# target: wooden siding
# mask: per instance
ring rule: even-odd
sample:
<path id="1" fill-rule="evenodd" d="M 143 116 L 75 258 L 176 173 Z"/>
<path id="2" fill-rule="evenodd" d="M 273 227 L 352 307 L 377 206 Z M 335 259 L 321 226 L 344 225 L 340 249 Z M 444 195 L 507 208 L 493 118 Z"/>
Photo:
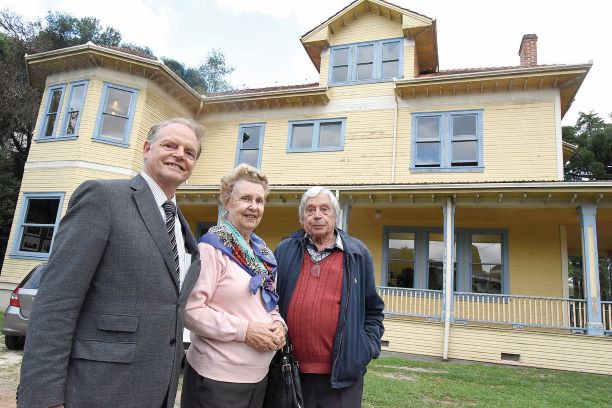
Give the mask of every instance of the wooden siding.
<path id="1" fill-rule="evenodd" d="M 504 181 L 529 180 L 557 180 L 554 98 L 532 100 L 529 95 L 523 100 L 505 100 L 493 94 L 475 103 L 466 98 L 463 104 L 438 105 L 434 103 L 428 105 L 421 102 L 417 106 L 400 108 L 398 124 L 396 183 L 424 183 Z M 472 173 L 462 172 L 440 172 L 410 173 L 410 166 L 412 127 L 412 113 L 460 110 L 467 109 L 483 109 L 483 153 L 484 171 Z"/>
<path id="2" fill-rule="evenodd" d="M 61 212 L 61 218 L 65 213 L 70 199 L 74 191 L 82 182 L 92 179 L 109 179 L 128 178 L 115 173 L 79 168 L 61 168 L 57 169 L 30 169 L 25 172 L 23 178 L 10 234 L 3 268 L 1 282 L 18 283 L 30 270 L 35 265 L 45 261 L 13 258 L 10 255 L 13 249 L 13 245 L 18 224 L 23 208 L 23 194 L 45 192 L 64 193 L 63 204 Z"/>
<path id="3" fill-rule="evenodd" d="M 503 364 L 585 372 L 612 375 L 612 367 L 609 363 L 609 357 L 612 353 L 612 338 L 569 334 L 552 331 L 520 330 L 494 326 L 453 324 L 450 331 L 449 358 Z M 385 333 L 382 340 L 389 341 L 389 346 L 382 349 L 388 351 L 442 357 L 443 341 L 443 324 L 412 319 L 387 317 L 385 321 Z M 501 353 L 520 354 L 519 362 L 501 360 Z"/>
<path id="4" fill-rule="evenodd" d="M 395 180 L 391 178 L 392 171 L 393 131 L 395 99 L 393 95 L 393 83 L 383 83 L 333 87 L 328 90 L 330 101 L 327 105 L 320 105 L 239 112 L 209 114 L 202 118 L 208 130 L 204 143 L 204 153 L 189 183 L 196 184 L 216 184 L 222 175 L 234 166 L 238 128 L 241 123 L 266 122 L 261 166 L 273 184 L 316 183 L 326 184 L 381 183 L 483 182 L 488 181 L 557 180 L 554 94 L 540 95 L 533 93 L 504 93 L 463 96 L 459 105 L 459 97 L 433 97 L 414 100 L 400 100 L 397 127 Z M 466 109 L 483 109 L 483 154 L 484 170 L 480 172 L 440 172 L 412 173 L 410 169 L 410 156 L 412 145 L 412 113 L 423 112 L 461 110 Z M 287 153 L 290 121 L 325 118 L 347 118 L 343 151 L 329 152 Z M 318 172 L 303 172 L 304 168 L 312 167 L 313 163 L 317 164 Z"/>
<path id="5" fill-rule="evenodd" d="M 100 68 L 101 69 L 84 70 L 48 77 L 47 86 L 59 83 L 68 83 L 85 79 L 89 81 L 77 140 L 53 141 L 39 143 L 35 141 L 32 145 L 28 159 L 29 163 L 45 161 L 68 160 L 78 160 L 126 168 L 138 171 L 142 168 L 142 147 L 148 131 L 152 125 L 166 119 L 177 116 L 190 117 L 190 112 L 156 85 L 144 79 Z M 124 147 L 96 141 L 93 138 L 105 81 L 137 90 L 136 108 L 129 138 L 129 147 Z M 67 105 L 69 87 L 67 86 L 64 100 L 58 117 L 60 121 L 58 127 L 61 126 Z M 45 90 L 35 132 L 36 139 L 43 116 L 47 91 Z"/>
<path id="6" fill-rule="evenodd" d="M 401 22 L 395 21 L 390 21 L 386 16 L 380 16 L 373 12 L 366 14 L 360 15 L 358 19 L 347 22 L 347 25 L 334 33 L 331 37 L 331 46 L 346 44 L 392 38 L 398 38 L 403 37 L 403 34 Z"/>
<path id="7" fill-rule="evenodd" d="M 403 79 L 413 78 L 418 76 L 418 72 L 416 64 L 416 50 L 415 46 L 414 41 L 410 40 L 404 40 L 403 55 Z"/>

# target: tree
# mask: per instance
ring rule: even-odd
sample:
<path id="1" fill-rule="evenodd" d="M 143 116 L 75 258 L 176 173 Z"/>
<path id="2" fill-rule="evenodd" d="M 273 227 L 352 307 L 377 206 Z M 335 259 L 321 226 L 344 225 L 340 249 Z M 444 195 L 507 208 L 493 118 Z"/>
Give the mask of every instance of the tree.
<path id="1" fill-rule="evenodd" d="M 197 68 L 186 67 L 185 64 L 170 58 L 162 58 L 165 65 L 175 73 L 196 91 L 203 94 L 207 94 L 225 91 L 232 89 L 231 85 L 224 77 L 234 71 L 234 67 L 227 65 L 224 54 L 219 49 L 212 49 L 208 54 L 204 63 Z"/>
<path id="2" fill-rule="evenodd" d="M 571 156 L 565 168 L 565 180 L 601 180 L 612 179 L 612 124 L 606 122 L 597 114 L 592 111 L 588 113 L 580 112 L 575 127 L 563 127 L 563 140 L 577 146 L 576 150 Z"/>

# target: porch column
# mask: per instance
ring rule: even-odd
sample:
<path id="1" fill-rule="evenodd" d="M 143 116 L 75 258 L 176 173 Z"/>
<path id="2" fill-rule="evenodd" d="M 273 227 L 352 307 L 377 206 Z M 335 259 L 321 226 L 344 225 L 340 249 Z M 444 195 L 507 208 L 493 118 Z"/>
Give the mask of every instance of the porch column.
<path id="1" fill-rule="evenodd" d="M 444 225 L 443 230 L 445 251 L 444 252 L 444 260 L 443 264 L 444 270 L 444 279 L 442 297 L 442 317 L 444 321 L 444 338 L 443 359 L 448 359 L 448 353 L 450 333 L 450 322 L 454 319 L 453 306 L 453 294 L 454 270 L 453 266 L 454 230 L 454 217 L 456 204 L 451 197 L 447 197 L 443 207 L 444 219 Z"/>
<path id="2" fill-rule="evenodd" d="M 225 212 L 225 209 L 222 203 L 219 203 L 218 206 L 218 210 L 217 225 L 219 225 Z"/>
<path id="3" fill-rule="evenodd" d="M 337 219 L 337 227 L 346 232 L 348 232 L 348 224 L 350 209 L 351 208 L 349 202 L 340 202 L 340 213 Z"/>
<path id="4" fill-rule="evenodd" d="M 583 267 L 587 320 L 586 327 L 588 335 L 603 335 L 599 273 L 596 224 L 596 206 L 591 206 L 588 205 L 579 207 L 578 212 L 580 218 Z"/>

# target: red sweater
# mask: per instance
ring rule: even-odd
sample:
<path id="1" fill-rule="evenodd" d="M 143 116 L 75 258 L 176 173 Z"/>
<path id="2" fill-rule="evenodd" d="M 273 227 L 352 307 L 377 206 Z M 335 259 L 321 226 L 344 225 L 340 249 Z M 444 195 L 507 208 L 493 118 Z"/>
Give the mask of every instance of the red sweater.
<path id="1" fill-rule="evenodd" d="M 319 263 L 320 269 L 319 277 L 312 276 L 311 269 L 314 264 L 309 254 L 305 250 L 304 259 L 298 280 L 291 299 L 287 316 L 287 323 L 293 346 L 294 354 L 299 363 L 301 372 L 313 374 L 330 374 L 332 366 L 331 360 L 332 356 L 333 343 L 337 328 L 341 299 L 343 267 L 343 251 L 335 251 Z"/>

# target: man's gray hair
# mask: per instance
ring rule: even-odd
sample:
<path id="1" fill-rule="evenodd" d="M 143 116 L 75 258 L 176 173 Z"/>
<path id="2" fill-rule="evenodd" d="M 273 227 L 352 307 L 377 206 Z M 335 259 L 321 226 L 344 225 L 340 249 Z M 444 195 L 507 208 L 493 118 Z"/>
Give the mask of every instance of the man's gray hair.
<path id="1" fill-rule="evenodd" d="M 336 219 L 336 223 L 338 222 L 338 218 L 340 214 L 340 208 L 338 200 L 334 194 L 328 189 L 324 187 L 320 186 L 315 186 L 308 189 L 302 196 L 301 201 L 299 207 L 299 219 L 301 223 L 304 219 L 305 213 L 305 208 L 307 200 L 315 197 L 321 194 L 325 194 L 329 197 Z"/>
<path id="2" fill-rule="evenodd" d="M 175 118 L 169 119 L 154 125 L 151 127 L 147 135 L 147 142 L 152 143 L 158 136 L 160 131 L 165 127 L 172 124 L 180 124 L 184 125 L 188 127 L 192 130 L 196 137 L 198 145 L 198 149 L 197 153 L 196 158 L 199 158 L 202 150 L 202 140 L 205 134 L 205 130 L 203 126 L 197 122 L 191 119 L 177 117 L 179 118 Z"/>

